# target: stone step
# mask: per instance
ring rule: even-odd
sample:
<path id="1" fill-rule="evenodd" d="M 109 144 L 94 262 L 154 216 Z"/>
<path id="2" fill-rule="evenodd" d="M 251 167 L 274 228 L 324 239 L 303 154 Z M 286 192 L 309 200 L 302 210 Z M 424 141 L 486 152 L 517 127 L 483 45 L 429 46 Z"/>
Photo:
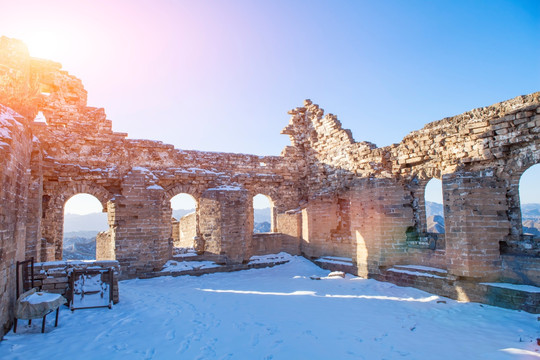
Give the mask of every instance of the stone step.
<path id="1" fill-rule="evenodd" d="M 188 253 L 184 254 L 179 254 L 173 255 L 172 259 L 179 262 L 186 261 L 203 261 L 204 256 L 198 255 L 195 253 Z"/>
<path id="2" fill-rule="evenodd" d="M 181 276 L 186 275 L 197 276 L 219 272 L 229 272 L 277 266 L 287 263 L 290 259 L 282 256 L 265 261 L 264 257 L 252 257 L 252 260 L 246 264 L 242 264 L 220 265 L 208 260 L 200 261 L 194 261 L 187 259 L 183 261 L 187 264 L 186 269 L 178 268 L 180 269 L 168 268 L 164 268 L 163 270 L 144 274 L 139 277 L 142 278 L 152 278 L 162 276 Z"/>
<path id="3" fill-rule="evenodd" d="M 385 271 L 388 271 L 407 274 L 411 275 L 436 277 L 445 278 L 448 274 L 447 270 L 431 267 L 420 265 L 394 265 Z"/>
<path id="4" fill-rule="evenodd" d="M 340 257 L 332 256 L 322 256 L 312 261 L 315 263 L 315 264 L 324 269 L 332 271 L 342 271 L 346 273 L 350 273 L 353 274 L 357 273 L 356 268 L 351 258 Z"/>

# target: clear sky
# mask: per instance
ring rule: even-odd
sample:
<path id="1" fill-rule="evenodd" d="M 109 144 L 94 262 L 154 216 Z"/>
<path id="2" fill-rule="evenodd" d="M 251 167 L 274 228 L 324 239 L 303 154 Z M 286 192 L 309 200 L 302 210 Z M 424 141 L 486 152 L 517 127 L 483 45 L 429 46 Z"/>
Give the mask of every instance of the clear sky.
<path id="1" fill-rule="evenodd" d="M 302 99 L 310 98 L 329 112 L 336 114 L 345 128 L 350 128 L 356 141 L 370 141 L 382 146 L 398 142 L 409 132 L 423 127 L 426 123 L 525 94 L 540 90 L 540 1 L 503 1 L 497 0 L 459 1 L 402 1 L 232 0 L 228 1 L 136 0 L 24 0 L 14 1 L 0 0 L 0 34 L 22 39 L 29 45 L 31 54 L 61 62 L 66 70 L 82 79 L 89 94 L 89 105 L 105 108 L 115 131 L 129 132 L 129 137 L 155 139 L 186 149 L 277 155 L 288 142 L 288 136 L 278 134 L 288 122 L 287 110 L 302 105 Z"/>

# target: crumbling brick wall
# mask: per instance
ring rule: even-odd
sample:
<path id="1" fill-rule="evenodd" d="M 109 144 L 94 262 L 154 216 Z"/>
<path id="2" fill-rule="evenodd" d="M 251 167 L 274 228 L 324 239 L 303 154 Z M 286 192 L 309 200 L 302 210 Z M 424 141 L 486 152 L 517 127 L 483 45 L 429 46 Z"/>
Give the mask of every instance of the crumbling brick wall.
<path id="1" fill-rule="evenodd" d="M 323 253 L 342 254 L 347 245 L 340 246 L 343 236 L 332 239 L 331 233 L 339 232 L 338 222 L 343 213 L 335 211 L 337 199 L 349 196 L 360 204 L 374 201 L 375 213 L 385 219 L 380 228 L 371 222 L 361 235 L 362 241 L 355 239 L 355 224 L 364 221 L 351 213 L 351 241 L 358 248 L 366 247 L 367 251 L 354 251 L 349 255 L 360 263 L 367 259 L 368 272 L 377 273 L 379 268 L 398 262 L 418 262 L 449 269 L 452 274 L 466 277 L 492 279 L 500 275 L 500 245 L 505 244 L 515 252 L 523 254 L 518 188 L 519 178 L 527 168 L 540 162 L 540 93 L 534 93 L 431 123 L 420 130 L 408 134 L 401 143 L 381 148 L 366 142 L 355 142 L 349 130 L 343 130 L 335 115 L 327 114 L 318 106 L 307 100 L 302 107 L 290 111 L 291 117 L 289 124 L 282 132 L 291 136 L 292 146 L 285 149 L 283 155 L 302 157 L 306 164 L 306 189 L 308 204 L 304 207 L 303 228 L 305 253 L 312 255 Z M 432 177 L 441 178 L 443 183 L 446 226 L 445 244 L 448 250 L 424 251 L 425 255 L 420 255 L 421 250 L 407 247 L 407 232 L 412 230 L 421 238 L 425 230 L 425 204 L 423 193 L 426 184 Z M 374 192 L 392 190 L 391 194 L 372 199 L 373 193 L 367 191 L 358 197 L 356 189 L 363 187 L 367 178 L 371 182 Z M 373 250 L 364 238 L 366 234 L 376 239 Z M 321 219 L 323 226 L 314 221 L 309 221 L 312 217 Z M 401 193 L 387 205 L 388 197 Z M 351 212 L 357 207 L 351 202 Z M 317 206 L 321 201 L 327 204 Z"/>

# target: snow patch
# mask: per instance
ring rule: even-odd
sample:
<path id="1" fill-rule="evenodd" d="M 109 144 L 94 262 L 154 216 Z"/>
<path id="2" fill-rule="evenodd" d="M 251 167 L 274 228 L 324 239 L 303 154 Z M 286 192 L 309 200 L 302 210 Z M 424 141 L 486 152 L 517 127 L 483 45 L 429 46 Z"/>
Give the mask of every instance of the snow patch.
<path id="1" fill-rule="evenodd" d="M 179 271 L 198 270 L 212 268 L 220 267 L 221 266 L 211 261 L 179 261 L 169 260 L 164 266 L 161 272 L 175 272 Z"/>
<path id="2" fill-rule="evenodd" d="M 0 137 L 4 138 L 11 139 L 11 131 L 9 129 L 5 128 L 0 128 Z"/>
<path id="3" fill-rule="evenodd" d="M 208 189 L 209 190 L 229 191 L 239 191 L 243 190 L 242 188 L 238 186 L 228 185 L 222 185 L 217 187 Z"/>
<path id="4" fill-rule="evenodd" d="M 23 301 L 25 301 L 31 304 L 39 304 L 44 303 L 51 302 L 55 300 L 60 297 L 61 297 L 61 295 L 52 293 L 42 292 L 36 292 L 26 297 Z"/>
<path id="5" fill-rule="evenodd" d="M 160 186 L 156 184 L 152 185 L 149 186 L 145 188 L 147 189 L 150 190 L 164 190 L 163 187 Z"/>
<path id="6" fill-rule="evenodd" d="M 75 357 L 79 360 L 102 359 L 263 359 L 435 359 L 439 360 L 476 359 L 500 360 L 534 355 L 539 349 L 535 342 L 540 335 L 536 314 L 471 303 L 461 303 L 444 298 L 445 303 L 437 303 L 440 297 L 414 288 L 402 287 L 369 279 L 350 278 L 325 281 L 310 281 L 309 275 L 326 276 L 329 272 L 300 257 L 291 257 L 289 263 L 275 267 L 201 276 L 164 277 L 119 281 L 120 302 L 111 309 L 102 308 L 71 312 L 62 307 L 58 328 L 54 327 L 54 316 L 47 316 L 46 334 L 41 334 L 41 321 L 34 321 L 31 326 L 21 320 L 16 334 L 8 332 L 0 345 L 0 358 L 4 360 L 25 359 L 70 359 Z"/>
<path id="7" fill-rule="evenodd" d="M 290 254 L 283 252 L 281 252 L 277 254 L 272 254 L 256 256 L 252 256 L 250 259 L 249 264 L 270 263 L 276 263 L 285 261 L 289 261 L 293 258 Z"/>

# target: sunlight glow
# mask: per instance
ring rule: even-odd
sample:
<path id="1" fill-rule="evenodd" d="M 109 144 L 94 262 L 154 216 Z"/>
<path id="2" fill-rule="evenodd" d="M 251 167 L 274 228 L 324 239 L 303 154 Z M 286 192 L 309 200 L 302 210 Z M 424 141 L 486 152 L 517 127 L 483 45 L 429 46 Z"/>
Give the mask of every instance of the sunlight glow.
<path id="1" fill-rule="evenodd" d="M 103 211 L 103 207 L 101 203 L 95 196 L 88 194 L 84 193 L 80 193 L 73 196 L 66 201 L 64 209 L 64 214 L 75 214 L 84 215 L 92 213 L 99 213 Z"/>
<path id="2" fill-rule="evenodd" d="M 253 207 L 256 209 L 272 208 L 272 203 L 270 198 L 267 196 L 260 194 L 259 194 L 253 197 Z"/>
<path id="3" fill-rule="evenodd" d="M 28 29 L 26 32 L 21 34 L 20 37 L 27 45 L 31 56 L 34 57 L 46 59 L 53 59 L 58 61 L 67 57 L 73 50 L 72 46 L 76 41 L 73 32 L 63 31 L 59 28 L 51 28 L 50 25 L 48 29 Z"/>
<path id="4" fill-rule="evenodd" d="M 186 193 L 182 193 L 175 196 L 170 200 L 171 204 L 171 208 L 174 210 L 181 209 L 189 210 L 197 208 L 196 207 L 196 201 L 194 197 Z"/>
<path id="5" fill-rule="evenodd" d="M 443 204 L 442 185 L 442 184 L 441 180 L 434 178 L 428 182 L 428 183 L 425 188 L 425 201 L 429 201 L 441 204 Z"/>
<path id="6" fill-rule="evenodd" d="M 520 179 L 519 186 L 520 200 L 521 204 L 540 203 L 540 191 L 538 185 L 540 178 L 540 163 L 532 166 L 524 172 Z"/>

